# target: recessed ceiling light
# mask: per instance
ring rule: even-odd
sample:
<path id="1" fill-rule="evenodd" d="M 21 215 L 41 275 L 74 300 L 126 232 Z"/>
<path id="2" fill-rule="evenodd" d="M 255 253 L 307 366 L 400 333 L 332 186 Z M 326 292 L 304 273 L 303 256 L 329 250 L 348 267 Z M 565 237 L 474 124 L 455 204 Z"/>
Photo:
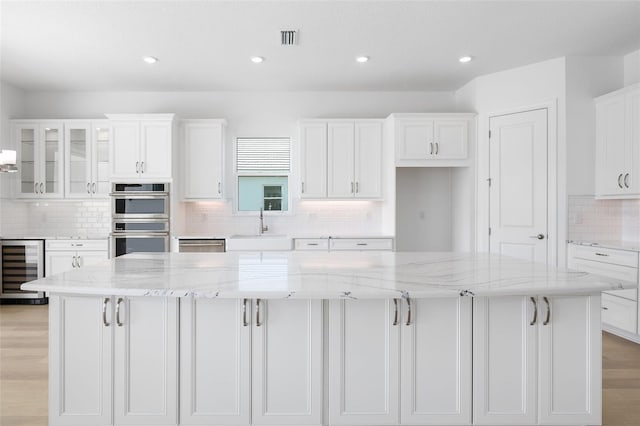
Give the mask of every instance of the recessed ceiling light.
<path id="1" fill-rule="evenodd" d="M 367 56 L 358 56 L 357 58 L 356 56 L 356 61 L 360 63 L 365 63 L 369 61 L 369 57 Z"/>
<path id="2" fill-rule="evenodd" d="M 259 56 L 255 56 L 251 58 L 251 60 L 252 62 L 258 64 L 258 63 L 262 63 L 264 61 L 264 57 Z"/>
<path id="3" fill-rule="evenodd" d="M 151 56 L 145 56 L 141 59 L 148 64 L 154 64 L 158 62 L 158 58 Z"/>
<path id="4" fill-rule="evenodd" d="M 459 62 L 463 63 L 467 63 L 471 61 L 472 59 L 472 57 L 470 56 L 463 56 L 459 58 Z"/>

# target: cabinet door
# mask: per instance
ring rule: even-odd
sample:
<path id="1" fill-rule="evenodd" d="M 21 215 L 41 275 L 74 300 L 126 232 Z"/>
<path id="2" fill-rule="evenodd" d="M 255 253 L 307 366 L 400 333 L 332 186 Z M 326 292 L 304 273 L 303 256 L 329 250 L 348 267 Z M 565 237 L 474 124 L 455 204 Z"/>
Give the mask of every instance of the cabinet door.
<path id="1" fill-rule="evenodd" d="M 187 425 L 248 425 L 250 421 L 250 392 L 251 302 L 247 301 L 245 305 L 241 299 L 214 299 L 202 298 L 186 299 L 180 301 L 180 424 Z"/>
<path id="2" fill-rule="evenodd" d="M 301 150 L 301 198 L 327 198 L 327 127 L 326 123 L 303 123 L 300 128 Z"/>
<path id="3" fill-rule="evenodd" d="M 554 425 L 567 424 L 601 424 L 601 330 L 600 319 L 601 299 L 599 295 L 589 296 L 567 296 L 548 298 L 548 303 L 539 297 L 540 329 L 540 424 Z"/>
<path id="4" fill-rule="evenodd" d="M 624 192 L 623 179 L 626 171 L 626 158 L 630 155 L 624 133 L 625 104 L 623 95 L 596 104 L 596 195 L 616 195 Z"/>
<path id="5" fill-rule="evenodd" d="M 75 261 L 76 251 L 47 251 L 46 257 L 45 270 L 45 275 L 50 276 L 59 273 L 69 271 L 75 268 Z"/>
<path id="6" fill-rule="evenodd" d="M 40 196 L 46 198 L 62 198 L 64 195 L 64 144 L 63 125 L 60 123 L 44 123 L 40 125 L 40 135 L 39 154 L 39 160 L 37 166 L 40 170 Z"/>
<path id="7" fill-rule="evenodd" d="M 628 166 L 627 174 L 623 178 L 623 185 L 629 194 L 640 194 L 640 89 L 627 94 L 625 98 L 626 107 L 625 108 L 626 113 L 625 120 L 625 132 L 626 142 L 629 147 L 630 156 L 627 158 Z"/>
<path id="8" fill-rule="evenodd" d="M 534 315 L 534 305 L 528 297 L 499 297 L 491 298 L 481 297 L 474 299 L 473 376 L 473 395 L 474 424 L 495 425 L 504 425 L 537 424 L 537 324 L 530 325 Z"/>
<path id="9" fill-rule="evenodd" d="M 111 144 L 110 148 L 111 174 L 112 178 L 137 178 L 140 167 L 140 127 L 138 121 L 112 121 L 110 126 Z"/>
<path id="10" fill-rule="evenodd" d="M 65 122 L 65 198 L 91 198 L 92 192 L 92 154 L 91 150 L 92 144 L 92 135 L 90 123 L 86 122 Z"/>
<path id="11" fill-rule="evenodd" d="M 177 307 L 178 299 L 171 297 L 136 297 L 134 298 L 116 298 L 114 369 L 114 415 L 116 424 L 129 425 L 175 425 L 177 421 L 178 384 L 177 379 Z"/>
<path id="12" fill-rule="evenodd" d="M 262 300 L 256 308 L 255 323 L 253 331 L 252 406 L 252 424 L 267 425 L 318 425 L 322 424 L 322 394 L 323 390 L 322 373 L 323 354 L 322 345 L 322 300 Z"/>
<path id="13" fill-rule="evenodd" d="M 328 142 L 328 167 L 327 171 L 328 191 L 328 198 L 353 198 L 355 194 L 354 163 L 354 123 L 329 123 L 327 140 Z"/>
<path id="14" fill-rule="evenodd" d="M 398 121 L 396 133 L 396 160 L 420 160 L 429 159 L 433 157 L 434 148 L 433 144 L 434 140 L 434 125 L 433 121 L 420 119 L 412 120 L 405 119 Z"/>
<path id="15" fill-rule="evenodd" d="M 374 425 L 399 423 L 399 341 L 400 325 L 394 325 L 394 301 L 366 299 L 368 300 L 329 300 L 329 411 L 330 423 L 342 425 Z"/>
<path id="16" fill-rule="evenodd" d="M 108 198 L 110 190 L 109 180 L 110 178 L 110 135 L 109 126 L 107 121 L 92 122 L 91 128 L 92 134 L 92 174 L 91 172 L 92 180 L 91 192 L 93 198 Z"/>
<path id="17" fill-rule="evenodd" d="M 38 191 L 39 179 L 40 179 L 38 166 L 39 156 L 38 142 L 39 136 L 39 125 L 34 123 L 14 123 L 14 137 L 16 138 L 17 158 L 17 162 L 19 178 L 19 186 L 17 192 L 18 198 L 35 198 L 39 196 Z"/>
<path id="18" fill-rule="evenodd" d="M 382 151 L 383 131 L 381 123 L 360 123 L 356 122 L 355 127 L 355 198 L 378 198 L 382 196 Z"/>
<path id="19" fill-rule="evenodd" d="M 112 306 L 109 298 L 76 296 L 59 296 L 51 295 L 49 299 L 49 369 L 50 373 L 49 390 L 49 424 L 70 426 L 103 425 L 112 425 L 112 329 L 114 325 L 112 319 Z M 103 320 L 103 309 L 106 309 L 106 324 Z"/>
<path id="20" fill-rule="evenodd" d="M 465 297 L 439 299 L 411 299 L 411 320 L 409 324 L 406 310 L 402 321 L 401 402 L 401 424 L 437 425 L 454 424 L 471 424 L 471 404 L 472 362 L 471 355 L 472 347 L 471 298 Z"/>
<path id="21" fill-rule="evenodd" d="M 222 199 L 223 153 L 223 131 L 222 124 L 216 123 L 185 123 L 183 129 L 183 144 L 182 148 L 183 156 L 183 168 L 184 178 L 183 199 Z"/>
<path id="22" fill-rule="evenodd" d="M 437 159 L 463 159 L 467 158 L 468 133 L 468 122 L 464 120 L 436 120 L 434 126 L 434 157 Z"/>
<path id="23" fill-rule="evenodd" d="M 171 178 L 172 134 L 172 127 L 171 122 L 141 122 L 141 129 L 142 136 L 141 143 L 141 151 L 140 176 L 144 178 Z"/>
<path id="24" fill-rule="evenodd" d="M 108 251 L 78 251 L 76 254 L 78 267 L 83 267 L 99 263 L 103 261 L 108 259 Z"/>

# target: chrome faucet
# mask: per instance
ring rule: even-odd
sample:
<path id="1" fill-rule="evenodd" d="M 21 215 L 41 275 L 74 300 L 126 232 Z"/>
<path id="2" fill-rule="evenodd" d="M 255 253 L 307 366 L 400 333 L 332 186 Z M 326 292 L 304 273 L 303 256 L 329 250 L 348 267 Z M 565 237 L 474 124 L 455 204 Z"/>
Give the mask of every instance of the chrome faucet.
<path id="1" fill-rule="evenodd" d="M 268 226 L 265 226 L 264 224 L 263 209 L 261 206 L 260 211 L 260 217 L 259 215 L 260 221 L 260 234 L 261 236 L 264 232 L 268 231 Z"/>

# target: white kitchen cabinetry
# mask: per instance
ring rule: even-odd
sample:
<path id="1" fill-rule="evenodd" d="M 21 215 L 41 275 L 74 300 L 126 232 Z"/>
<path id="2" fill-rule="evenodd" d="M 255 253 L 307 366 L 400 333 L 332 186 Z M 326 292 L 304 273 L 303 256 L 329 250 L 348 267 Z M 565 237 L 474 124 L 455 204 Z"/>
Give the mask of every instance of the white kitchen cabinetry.
<path id="1" fill-rule="evenodd" d="M 183 120 L 181 124 L 182 144 L 181 148 L 182 156 L 182 174 L 183 180 L 182 197 L 184 201 L 197 200 L 215 200 L 223 198 L 224 148 L 224 140 L 226 121 L 222 120 L 207 119 L 205 120 Z"/>
<path id="2" fill-rule="evenodd" d="M 17 150 L 17 162 L 19 177 L 19 186 L 16 194 L 18 198 L 62 198 L 64 194 L 64 142 L 63 125 L 60 121 L 40 120 L 14 120 L 12 124 Z"/>
<path id="3" fill-rule="evenodd" d="M 594 246 L 583 246 L 569 243 L 568 250 L 568 267 L 574 269 L 598 275 L 623 282 L 632 284 L 633 288 L 603 292 L 602 301 L 602 324 L 604 330 L 636 342 L 640 343 L 640 337 L 638 333 L 638 322 L 640 315 L 638 307 L 638 251 L 619 250 Z"/>
<path id="4" fill-rule="evenodd" d="M 181 424 L 239 425 L 244 424 L 273 425 L 322 424 L 322 302 L 318 300 L 254 300 L 194 299 L 182 303 L 181 318 L 181 387 L 182 391 Z"/>
<path id="5" fill-rule="evenodd" d="M 355 198 L 374 199 L 382 197 L 382 153 L 383 131 L 382 120 L 330 120 L 328 121 L 306 121 L 301 123 L 301 198 L 353 199 Z"/>
<path id="6" fill-rule="evenodd" d="M 122 297 L 76 296 L 50 296 L 50 321 L 58 321 L 51 328 L 50 343 L 50 369 L 52 373 L 48 389 L 52 398 L 49 410 L 50 425 L 176 425 L 177 418 L 177 299 L 157 297 L 126 298 Z"/>
<path id="7" fill-rule="evenodd" d="M 46 240 L 46 250 L 45 275 L 48 276 L 97 263 L 102 261 L 108 259 L 108 240 Z"/>
<path id="8" fill-rule="evenodd" d="M 596 98 L 596 188 L 596 198 L 640 198 L 640 83 L 612 93 Z"/>
<path id="9" fill-rule="evenodd" d="M 498 425 L 535 424 L 553 425 L 566 424 L 601 424 L 601 366 L 597 361 L 601 350 L 600 315 L 600 295 L 583 296 L 529 297 L 482 297 L 474 299 L 474 368 L 474 424 Z"/>
<path id="10" fill-rule="evenodd" d="M 321 250 L 328 251 L 354 251 L 377 250 L 389 251 L 393 250 L 393 238 L 295 238 L 295 250 L 304 250 L 317 251 Z"/>
<path id="11" fill-rule="evenodd" d="M 445 167 L 468 166 L 469 148 L 469 142 L 475 140 L 475 114 L 393 114 L 388 118 L 394 139 L 396 156 L 396 166 L 419 167 Z"/>
<path id="12" fill-rule="evenodd" d="M 100 121 L 82 120 L 72 120 L 64 122 L 65 134 L 65 198 L 107 198 L 109 191 L 109 123 L 105 120 Z"/>
<path id="13" fill-rule="evenodd" d="M 172 177 L 172 164 L 173 114 L 161 114 L 127 115 L 114 114 L 108 116 L 110 121 L 111 147 L 110 151 L 111 165 L 111 179 L 127 179 L 129 183 L 138 180 L 163 179 L 169 181 Z"/>

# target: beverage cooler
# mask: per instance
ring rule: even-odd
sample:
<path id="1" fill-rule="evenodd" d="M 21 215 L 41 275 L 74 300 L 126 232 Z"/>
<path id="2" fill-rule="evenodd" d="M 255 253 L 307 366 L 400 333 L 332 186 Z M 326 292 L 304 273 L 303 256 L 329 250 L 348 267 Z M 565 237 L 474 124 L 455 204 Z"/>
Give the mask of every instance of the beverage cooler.
<path id="1" fill-rule="evenodd" d="M 46 304 L 48 300 L 43 292 L 24 291 L 20 289 L 21 284 L 44 277 L 44 240 L 0 240 L 0 275 L 1 279 L 0 296 L 0 304 Z"/>

